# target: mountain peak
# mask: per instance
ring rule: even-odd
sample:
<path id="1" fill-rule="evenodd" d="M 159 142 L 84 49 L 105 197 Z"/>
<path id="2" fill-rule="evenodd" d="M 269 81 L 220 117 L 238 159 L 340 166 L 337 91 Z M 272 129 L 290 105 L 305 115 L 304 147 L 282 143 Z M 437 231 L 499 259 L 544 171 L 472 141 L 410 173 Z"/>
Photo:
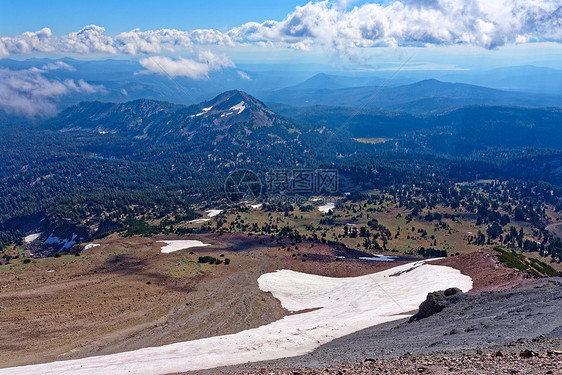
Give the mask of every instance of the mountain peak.
<path id="1" fill-rule="evenodd" d="M 202 106 L 214 106 L 212 107 L 221 106 L 236 105 L 242 102 L 247 105 L 260 108 L 269 110 L 266 105 L 252 96 L 245 92 L 237 90 L 231 90 L 220 94 L 214 98 L 209 101 L 204 102 L 199 105 Z"/>
<path id="2" fill-rule="evenodd" d="M 323 73 L 318 73 L 297 85 L 292 87 L 292 89 L 311 89 L 316 90 L 342 88 L 346 86 L 339 81 L 338 77 L 333 76 Z"/>
<path id="3" fill-rule="evenodd" d="M 261 102 L 245 92 L 234 90 L 222 93 L 211 100 L 195 105 L 186 106 L 146 99 L 139 99 L 124 103 L 83 102 L 67 109 L 49 122 L 51 128 L 62 130 L 77 130 L 95 132 L 102 134 L 120 134 L 131 138 L 159 140 L 165 138 L 179 139 L 184 138 L 191 139 L 199 130 L 204 133 L 217 132 L 223 134 L 233 127 L 240 127 L 249 130 L 259 128 L 270 127 L 279 120 L 279 116 L 274 113 Z"/>

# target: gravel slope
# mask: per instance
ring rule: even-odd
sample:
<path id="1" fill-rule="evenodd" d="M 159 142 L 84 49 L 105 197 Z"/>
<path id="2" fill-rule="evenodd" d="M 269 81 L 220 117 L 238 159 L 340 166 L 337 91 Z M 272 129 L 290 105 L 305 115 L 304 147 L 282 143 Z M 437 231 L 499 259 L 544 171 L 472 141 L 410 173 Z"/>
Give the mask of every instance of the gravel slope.
<path id="1" fill-rule="evenodd" d="M 421 355 L 441 351 L 467 350 L 508 344 L 520 340 L 537 338 L 542 336 L 547 339 L 562 339 L 562 278 L 551 278 L 532 282 L 516 289 L 494 292 L 486 292 L 476 295 L 464 295 L 457 303 L 449 305 L 441 312 L 424 319 L 410 323 L 405 319 L 375 326 L 335 340 L 320 347 L 312 353 L 303 356 L 209 371 L 205 374 L 239 372 L 260 373 L 260 369 L 307 368 L 319 368 L 361 362 L 368 358 L 379 359 L 395 358 L 407 354 Z"/>

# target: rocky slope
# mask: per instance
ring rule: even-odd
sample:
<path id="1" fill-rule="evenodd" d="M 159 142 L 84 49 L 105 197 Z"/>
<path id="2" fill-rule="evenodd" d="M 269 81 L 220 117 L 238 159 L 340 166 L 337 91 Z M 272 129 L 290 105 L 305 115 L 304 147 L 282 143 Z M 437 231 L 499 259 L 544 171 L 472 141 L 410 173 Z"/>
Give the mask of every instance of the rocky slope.
<path id="1" fill-rule="evenodd" d="M 334 373 L 350 368 L 350 373 L 374 373 L 363 363 L 367 358 L 370 363 L 380 364 L 387 373 L 414 373 L 417 369 L 411 366 L 429 367 L 421 365 L 425 361 L 441 361 L 440 369 L 445 362 L 453 369 L 452 373 L 493 373 L 497 370 L 509 367 L 517 371 L 511 373 L 548 373 L 545 367 L 537 367 L 536 363 L 529 367 L 537 371 L 528 371 L 527 360 L 522 364 L 506 363 L 505 359 L 494 365 L 499 359 L 483 356 L 480 348 L 491 348 L 499 346 L 508 348 L 515 347 L 515 360 L 523 350 L 541 351 L 546 363 L 559 369 L 560 355 L 546 355 L 547 350 L 561 350 L 562 328 L 562 316 L 560 312 L 562 305 L 562 278 L 553 278 L 534 281 L 515 289 L 492 292 L 484 292 L 477 295 L 451 295 L 449 303 L 445 303 L 442 311 L 425 318 L 411 322 L 406 319 L 396 322 L 379 325 L 333 341 L 304 356 L 225 369 L 218 369 L 207 373 L 230 373 L 261 374 L 265 370 L 279 374 L 290 373 L 287 369 L 305 374 Z M 445 360 L 454 357 L 464 357 L 474 355 L 468 362 Z M 543 348 L 534 348 L 530 344 L 522 345 L 530 342 L 544 342 Z M 466 366 L 471 362 L 481 370 L 475 372 Z M 536 357 L 535 354 L 523 353 L 529 357 Z M 483 367 L 490 372 L 481 372 Z M 488 349 L 495 353 L 499 349 Z"/>

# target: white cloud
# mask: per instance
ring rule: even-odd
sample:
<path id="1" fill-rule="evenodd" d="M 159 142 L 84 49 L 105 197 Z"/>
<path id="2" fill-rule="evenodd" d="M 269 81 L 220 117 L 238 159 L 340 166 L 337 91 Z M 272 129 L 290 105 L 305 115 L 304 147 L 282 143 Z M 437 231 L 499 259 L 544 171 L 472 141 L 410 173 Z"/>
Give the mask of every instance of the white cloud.
<path id="1" fill-rule="evenodd" d="M 56 39 L 52 37 L 52 31 L 48 28 L 44 28 L 35 32 L 26 32 L 14 37 L 4 37 L 0 38 L 9 54 L 27 54 L 35 52 L 51 52 L 55 50 L 51 43 Z"/>
<path id="2" fill-rule="evenodd" d="M 226 55 L 218 55 L 208 51 L 202 51 L 197 54 L 195 59 L 180 58 L 174 59 L 163 56 L 153 56 L 140 59 L 139 63 L 150 72 L 167 75 L 171 77 L 180 76 L 184 76 L 195 79 L 207 78 L 210 72 L 219 70 L 225 67 L 234 67 L 233 63 Z"/>
<path id="3" fill-rule="evenodd" d="M 76 32 L 54 38 L 50 29 L 46 28 L 36 32 L 27 32 L 14 37 L 0 37 L 0 57 L 5 57 L 11 54 L 27 54 L 41 52 L 52 52 L 78 54 L 130 54 L 134 55 L 162 53 L 188 49 L 194 44 L 233 45 L 229 37 L 220 31 L 212 30 L 205 30 L 183 31 L 172 29 L 164 29 L 143 31 L 136 29 L 113 36 L 105 35 L 105 28 L 94 25 L 89 25 Z"/>
<path id="4" fill-rule="evenodd" d="M 561 27 L 562 12 L 559 0 L 506 0 L 501 2 L 484 0 L 414 0 L 407 2 L 370 3 L 347 11 L 348 1 L 339 1 L 335 7 L 328 1 L 312 2 L 297 8 L 282 21 L 278 22 L 268 21 L 262 24 L 248 23 L 228 32 L 235 41 L 253 41 L 264 40 L 292 44 L 312 40 L 314 43 L 340 51 L 358 47 L 413 45 L 435 44 L 440 45 L 467 44 L 490 48 L 532 39 L 562 42 Z"/>
<path id="5" fill-rule="evenodd" d="M 115 48 L 122 53 L 135 55 L 140 54 L 149 54 L 165 52 L 172 52 L 178 49 L 190 47 L 192 44 L 190 33 L 172 29 L 150 30 L 142 32 L 139 28 L 134 30 L 118 34 L 114 39 Z"/>
<path id="6" fill-rule="evenodd" d="M 0 38 L 0 58 L 13 54 L 27 54 L 41 52 L 51 52 L 81 54 L 165 54 L 183 51 L 192 51 L 194 46 L 201 45 L 232 46 L 250 44 L 261 46 L 288 47 L 307 50 L 316 45 L 340 52 L 362 47 L 383 46 L 468 44 L 491 49 L 502 45 L 535 41 L 547 41 L 562 42 L 562 9 L 560 0 L 413 0 L 374 2 L 352 7 L 354 0 L 334 0 L 330 1 L 312 1 L 303 6 L 299 6 L 283 20 L 272 20 L 261 23 L 249 22 L 225 32 L 211 29 L 186 31 L 171 29 L 150 30 L 144 31 L 136 29 L 113 36 L 106 35 L 103 27 L 91 25 L 73 33 L 57 37 L 47 28 L 34 32 L 27 32 L 18 36 Z"/>
<path id="7" fill-rule="evenodd" d="M 0 59 L 3 58 L 5 58 L 9 56 L 9 53 L 2 40 L 0 40 Z"/>
<path id="8" fill-rule="evenodd" d="M 242 71 L 238 70 L 237 73 L 239 76 L 241 78 L 245 80 L 251 81 L 252 79 L 248 74 Z"/>
<path id="9" fill-rule="evenodd" d="M 6 113 L 27 116 L 27 117 L 46 116 L 56 113 L 56 102 L 61 97 L 73 93 L 95 94 L 104 91 L 103 86 L 92 85 L 82 80 L 77 81 L 68 79 L 62 81 L 49 79 L 43 76 L 44 70 L 33 68 L 25 70 L 13 70 L 4 68 L 0 68 L 0 109 L 4 110 Z"/>
<path id="10" fill-rule="evenodd" d="M 61 60 L 59 60 L 52 63 L 47 64 L 42 67 L 43 70 L 56 70 L 61 69 L 71 71 L 76 71 L 76 69 L 72 66 L 68 64 Z"/>

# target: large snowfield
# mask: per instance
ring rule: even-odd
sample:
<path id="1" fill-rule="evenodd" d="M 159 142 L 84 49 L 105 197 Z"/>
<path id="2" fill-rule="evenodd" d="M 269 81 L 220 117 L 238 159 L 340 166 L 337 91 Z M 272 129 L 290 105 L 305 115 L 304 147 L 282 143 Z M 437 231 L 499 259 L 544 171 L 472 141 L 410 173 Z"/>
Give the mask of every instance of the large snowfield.
<path id="1" fill-rule="evenodd" d="M 199 370 L 208 368 L 303 355 L 332 340 L 375 325 L 407 317 L 424 301 L 428 293 L 456 286 L 466 292 L 472 288 L 472 279 L 451 267 L 433 265 L 420 261 L 395 267 L 385 271 L 359 277 L 341 278 L 324 277 L 285 270 L 264 274 L 257 281 L 261 290 L 272 293 L 286 309 L 292 312 L 313 309 L 307 312 L 290 315 L 267 325 L 233 334 L 137 350 L 130 352 L 0 370 L 1 374 L 160 374 Z"/>

